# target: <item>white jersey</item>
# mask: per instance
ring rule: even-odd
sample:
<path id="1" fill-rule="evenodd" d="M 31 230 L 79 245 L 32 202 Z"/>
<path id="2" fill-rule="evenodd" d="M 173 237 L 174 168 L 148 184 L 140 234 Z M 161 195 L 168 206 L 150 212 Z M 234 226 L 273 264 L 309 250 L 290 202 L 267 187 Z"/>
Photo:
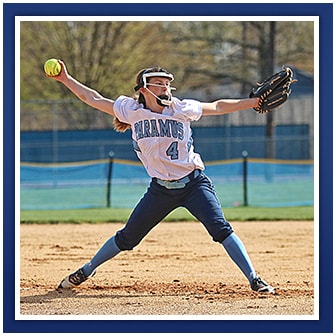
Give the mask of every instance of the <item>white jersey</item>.
<path id="1" fill-rule="evenodd" d="M 199 169 L 204 170 L 204 164 L 199 154 L 194 152 L 192 133 L 189 122 L 198 120 L 202 114 L 202 110 L 201 103 L 195 100 L 187 99 L 181 101 L 177 98 L 173 96 L 173 102 L 169 107 L 165 107 L 162 114 L 153 112 L 148 109 L 144 108 L 143 104 L 132 98 L 124 96 L 120 96 L 114 103 L 114 108 L 115 116 L 121 121 L 131 125 L 132 133 L 133 145 L 138 157 L 143 164 L 149 176 L 165 180 L 177 180 L 189 174 L 195 169 Z"/>

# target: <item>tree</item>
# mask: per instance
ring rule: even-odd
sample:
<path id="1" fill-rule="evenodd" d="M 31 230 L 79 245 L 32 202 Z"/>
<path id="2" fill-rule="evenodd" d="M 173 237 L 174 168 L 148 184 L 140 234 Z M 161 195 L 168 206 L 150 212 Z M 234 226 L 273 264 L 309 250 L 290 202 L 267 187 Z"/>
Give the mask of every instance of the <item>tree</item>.
<path id="1" fill-rule="evenodd" d="M 239 83 L 241 88 L 237 96 L 247 96 L 251 87 L 267 75 L 272 73 L 271 68 L 265 65 L 265 61 L 269 55 L 269 22 L 233 21 L 100 21 L 22 21 L 20 28 L 20 97 L 22 101 L 33 100 L 75 100 L 71 92 L 58 83 L 45 77 L 43 70 L 43 62 L 50 57 L 63 59 L 67 64 L 69 72 L 81 81 L 99 91 L 104 95 L 115 99 L 121 94 L 132 95 L 137 70 L 155 65 L 161 65 L 175 74 L 175 85 L 179 88 L 179 92 L 229 83 Z M 309 72 L 313 72 L 314 31 L 313 22 L 282 22 L 276 22 L 273 39 L 274 51 L 273 64 L 279 65 L 284 64 L 298 66 Z M 79 108 L 68 104 L 63 106 L 64 127 L 92 127 L 96 116 L 91 113 L 70 113 Z M 37 120 L 37 128 L 50 128 L 46 121 L 50 111 L 44 108 L 39 108 Z M 21 105 L 21 113 L 25 112 L 27 106 Z M 89 109 L 82 104 L 80 110 Z"/>
<path id="2" fill-rule="evenodd" d="M 21 33 L 20 58 L 21 64 L 21 100 L 75 100 L 73 94 L 62 85 L 45 77 L 43 70 L 43 65 L 46 59 L 53 57 L 64 60 L 70 74 L 74 74 L 77 79 L 108 97 L 115 98 L 121 94 L 132 94 L 135 81 L 136 74 L 140 67 L 148 67 L 158 63 L 161 58 L 166 58 L 169 51 L 160 36 L 160 24 L 156 22 L 100 21 L 83 22 L 79 21 L 66 21 L 40 22 L 29 21 L 21 23 L 20 29 Z M 96 115 L 92 113 L 76 113 L 78 106 L 76 101 L 76 107 L 72 104 L 63 104 L 62 109 L 62 120 L 58 118 L 60 126 L 70 125 L 74 128 L 87 128 L 93 125 Z M 50 109 L 43 107 L 37 107 L 39 111 L 39 123 L 38 128 L 50 128 L 51 124 L 42 126 L 50 115 Z M 21 104 L 21 113 L 25 113 L 26 105 Z M 90 109 L 82 103 L 81 110 Z M 109 118 L 109 127 L 111 124 L 111 118 Z"/>
<path id="3" fill-rule="evenodd" d="M 195 22 L 186 25 L 182 22 L 174 24 L 172 31 L 176 30 L 176 26 L 188 28 L 187 30 L 177 29 L 185 34 L 173 35 L 173 41 L 179 44 L 178 50 L 186 50 L 185 58 L 193 60 L 195 51 L 191 48 L 183 48 L 184 44 L 191 46 L 199 46 L 201 53 L 197 54 L 197 62 L 189 62 L 189 66 L 185 69 L 186 75 L 194 76 L 194 88 L 217 82 L 225 83 L 226 80 L 241 83 L 241 96 L 247 95 L 255 84 L 268 77 L 276 71 L 275 67 L 281 65 L 305 66 L 308 71 L 313 71 L 314 40 L 313 35 L 314 31 L 313 22 L 305 22 L 243 21 L 241 22 Z M 265 134 L 265 158 L 274 158 L 274 128 L 273 113 L 268 113 L 266 117 Z"/>
<path id="4" fill-rule="evenodd" d="M 259 34 L 258 52 L 258 56 L 260 73 L 260 78 L 264 79 L 268 77 L 274 73 L 275 61 L 275 46 L 276 26 L 276 22 L 272 21 L 268 22 L 260 22 L 252 23 L 257 30 Z M 265 143 L 265 158 L 274 158 L 274 132 L 273 117 L 273 113 L 268 113 L 266 116 Z"/>
<path id="5" fill-rule="evenodd" d="M 79 80 L 107 95 L 114 96 L 123 93 L 130 93 L 137 72 L 141 66 L 145 67 L 157 62 L 163 54 L 167 54 L 159 35 L 160 24 L 155 22 L 101 21 L 92 21 L 88 22 L 74 21 L 65 22 L 61 21 L 51 22 L 21 22 L 21 99 L 28 99 L 72 97 L 66 89 L 45 78 L 43 71 L 43 64 L 46 59 L 53 57 L 63 59 L 66 63 L 70 73 L 74 73 Z"/>
<path id="6" fill-rule="evenodd" d="M 314 52 L 314 23 L 309 21 L 272 22 L 268 21 L 195 21 L 186 22 L 178 21 L 166 23 L 165 27 L 170 36 L 171 44 L 175 46 L 172 58 L 179 59 L 180 74 L 190 88 L 198 88 L 215 82 L 220 83 L 232 81 L 240 83 L 242 88 L 242 94 L 246 94 L 255 82 L 271 74 L 273 68 L 266 64 L 272 52 L 273 65 L 291 65 L 312 73 L 314 62 L 313 56 Z M 273 25 L 273 49 L 271 53 L 269 40 L 270 30 L 269 25 Z"/>

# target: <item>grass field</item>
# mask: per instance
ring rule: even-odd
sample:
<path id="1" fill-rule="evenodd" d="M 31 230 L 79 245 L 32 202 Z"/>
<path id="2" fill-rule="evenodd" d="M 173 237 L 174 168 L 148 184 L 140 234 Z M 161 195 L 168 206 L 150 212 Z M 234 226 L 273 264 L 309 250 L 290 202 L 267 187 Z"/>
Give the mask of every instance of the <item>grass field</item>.
<path id="1" fill-rule="evenodd" d="M 125 222 L 128 218 L 132 210 L 130 209 L 104 208 L 97 208 L 93 209 L 59 210 L 21 210 L 20 219 L 20 223 L 98 223 L 121 222 Z M 292 220 L 314 220 L 314 206 L 304 206 L 302 207 L 261 208 L 249 207 L 239 207 L 224 209 L 225 216 L 230 221 L 269 221 Z M 187 210 L 180 208 L 170 214 L 165 220 L 173 222 L 180 221 L 194 221 L 195 219 Z"/>

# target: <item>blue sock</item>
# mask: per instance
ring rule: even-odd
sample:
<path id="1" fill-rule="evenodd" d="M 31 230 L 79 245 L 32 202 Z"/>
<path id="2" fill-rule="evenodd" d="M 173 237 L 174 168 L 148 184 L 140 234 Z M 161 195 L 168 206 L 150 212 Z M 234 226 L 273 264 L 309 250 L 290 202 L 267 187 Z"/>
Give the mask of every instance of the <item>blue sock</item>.
<path id="1" fill-rule="evenodd" d="M 222 244 L 231 258 L 237 265 L 248 279 L 250 283 L 256 277 L 256 273 L 247 252 L 243 243 L 238 236 L 234 233 L 232 233 L 224 240 Z"/>
<path id="2" fill-rule="evenodd" d="M 87 276 L 91 275 L 94 270 L 100 265 L 110 259 L 117 255 L 121 250 L 118 247 L 115 242 L 115 235 L 105 242 L 105 243 L 98 251 L 95 256 L 91 259 L 91 261 L 84 265 L 83 268 L 84 275 Z"/>

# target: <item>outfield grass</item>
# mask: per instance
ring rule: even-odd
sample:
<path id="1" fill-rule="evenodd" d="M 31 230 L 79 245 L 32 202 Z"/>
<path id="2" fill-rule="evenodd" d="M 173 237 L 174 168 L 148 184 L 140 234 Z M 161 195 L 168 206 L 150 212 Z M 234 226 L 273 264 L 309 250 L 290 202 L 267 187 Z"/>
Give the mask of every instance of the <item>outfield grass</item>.
<path id="1" fill-rule="evenodd" d="M 20 222 L 23 223 L 94 223 L 119 222 L 125 222 L 128 218 L 132 210 L 130 209 L 104 208 L 94 209 L 59 210 L 22 210 L 20 213 Z M 302 207 L 263 208 L 247 207 L 239 207 L 224 209 L 226 218 L 230 221 L 269 221 L 292 220 L 314 220 L 314 206 Z M 180 208 L 171 213 L 164 221 L 191 221 L 195 219 L 186 209 Z"/>

